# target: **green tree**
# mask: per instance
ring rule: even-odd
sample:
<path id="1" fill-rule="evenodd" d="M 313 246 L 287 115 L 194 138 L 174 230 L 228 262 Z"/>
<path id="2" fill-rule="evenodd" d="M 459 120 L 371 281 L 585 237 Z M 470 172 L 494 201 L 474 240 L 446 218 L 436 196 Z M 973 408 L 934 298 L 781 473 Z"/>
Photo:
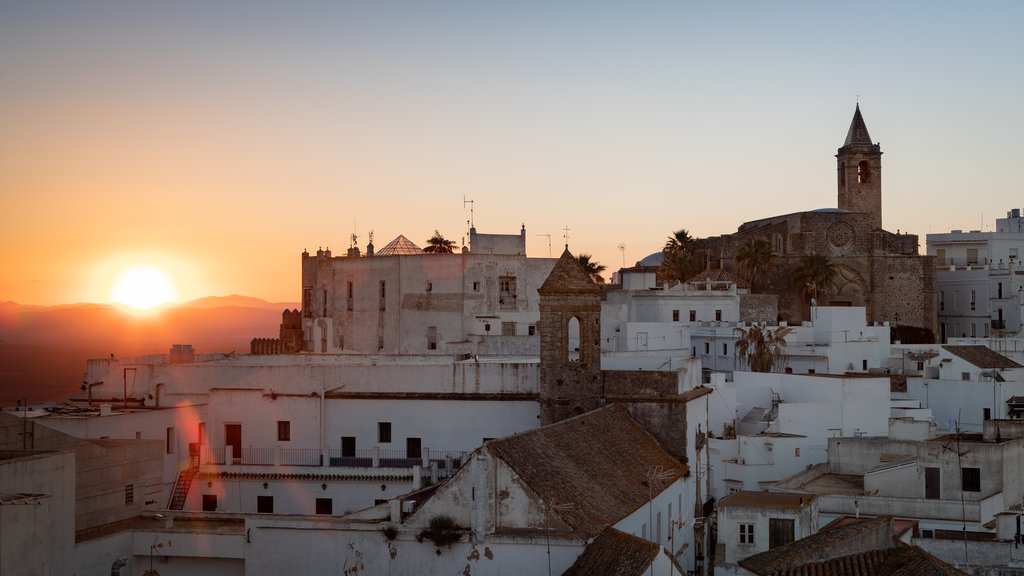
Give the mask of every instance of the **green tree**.
<path id="1" fill-rule="evenodd" d="M 596 261 L 592 260 L 592 254 L 580 253 L 577 258 L 579 262 L 584 269 L 595 283 L 600 284 L 604 284 L 605 280 L 601 274 L 606 270 L 606 266 L 601 264 Z"/>
<path id="2" fill-rule="evenodd" d="M 833 282 L 837 272 L 836 267 L 829 259 L 827 255 L 815 253 L 801 255 L 800 263 L 794 271 L 793 276 L 794 283 L 806 296 L 813 297 L 816 301 L 820 298 L 826 298 L 833 288 Z"/>
<path id="3" fill-rule="evenodd" d="M 769 241 L 761 237 L 748 237 L 736 252 L 735 259 L 738 268 L 741 274 L 751 285 L 752 292 L 759 293 L 762 289 L 762 284 L 768 271 L 774 267 L 775 260 L 774 252 Z"/>
<path id="4" fill-rule="evenodd" d="M 738 359 L 745 360 L 752 372 L 771 372 L 775 366 L 785 364 L 785 354 L 786 336 L 791 332 L 789 327 L 765 327 L 754 325 L 747 329 L 735 328 L 734 332 L 741 335 L 737 340 L 735 346 L 735 354 Z"/>
<path id="5" fill-rule="evenodd" d="M 430 253 L 453 253 L 455 248 L 455 242 L 444 238 L 438 230 L 435 230 L 433 236 L 426 241 L 427 246 L 423 248 L 423 252 Z"/>
<path id="6" fill-rule="evenodd" d="M 658 278 L 660 282 L 684 282 L 701 270 L 701 265 L 697 240 L 690 235 L 686 229 L 679 229 L 669 236 L 662 251 L 662 262 L 658 271 Z"/>

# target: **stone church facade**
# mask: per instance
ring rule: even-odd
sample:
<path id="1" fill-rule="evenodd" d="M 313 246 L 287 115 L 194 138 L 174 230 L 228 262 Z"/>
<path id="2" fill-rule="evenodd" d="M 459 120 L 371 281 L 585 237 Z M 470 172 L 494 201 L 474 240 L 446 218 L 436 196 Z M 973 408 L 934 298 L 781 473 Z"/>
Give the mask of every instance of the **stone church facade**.
<path id="1" fill-rule="evenodd" d="M 837 269 L 834 283 L 825 295 L 819 295 L 820 305 L 865 306 L 869 322 L 887 322 L 928 329 L 934 334 L 936 329 L 936 298 L 934 257 L 918 255 L 918 235 L 894 233 L 881 229 L 882 198 L 881 193 L 882 170 L 880 145 L 872 142 L 858 105 L 845 141 L 837 153 L 837 207 L 771 217 L 744 223 L 734 234 L 708 238 L 703 241 L 710 267 L 737 273 L 735 253 L 749 237 L 761 237 L 769 241 L 774 249 L 776 260 L 775 270 L 767 277 L 765 291 L 779 295 L 779 319 L 794 322 L 808 319 L 810 301 L 791 279 L 802 255 L 812 253 L 826 254 Z"/>

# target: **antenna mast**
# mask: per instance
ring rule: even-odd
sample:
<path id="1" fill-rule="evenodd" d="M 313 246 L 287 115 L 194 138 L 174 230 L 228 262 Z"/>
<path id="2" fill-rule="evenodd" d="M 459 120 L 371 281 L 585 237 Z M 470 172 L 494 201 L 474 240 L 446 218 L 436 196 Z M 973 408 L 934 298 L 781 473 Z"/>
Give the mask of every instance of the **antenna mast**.
<path id="1" fill-rule="evenodd" d="M 474 199 L 467 200 L 464 194 L 464 201 L 463 199 L 464 209 L 466 204 L 469 204 L 471 216 L 470 221 L 470 228 L 475 227 L 474 212 Z"/>
<path id="2" fill-rule="evenodd" d="M 546 237 L 548 242 L 549 254 L 549 258 L 551 258 L 551 236 L 550 232 L 545 234 L 537 234 L 536 236 Z"/>

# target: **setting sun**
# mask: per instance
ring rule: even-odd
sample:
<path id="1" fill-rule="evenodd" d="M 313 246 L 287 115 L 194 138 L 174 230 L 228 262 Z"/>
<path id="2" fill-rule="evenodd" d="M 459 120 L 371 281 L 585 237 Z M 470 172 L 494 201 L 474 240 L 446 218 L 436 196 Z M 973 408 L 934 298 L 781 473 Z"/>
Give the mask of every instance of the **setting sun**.
<path id="1" fill-rule="evenodd" d="M 110 294 L 110 300 L 138 309 L 147 309 L 174 300 L 177 296 L 177 289 L 171 277 L 162 269 L 156 266 L 148 265 L 130 267 L 124 270 L 118 275 Z"/>

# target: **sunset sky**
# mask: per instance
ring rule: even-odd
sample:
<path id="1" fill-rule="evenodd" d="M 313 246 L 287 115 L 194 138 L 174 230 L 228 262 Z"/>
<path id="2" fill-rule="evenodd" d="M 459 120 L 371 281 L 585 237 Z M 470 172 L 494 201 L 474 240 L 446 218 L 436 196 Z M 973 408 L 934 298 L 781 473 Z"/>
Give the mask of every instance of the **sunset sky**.
<path id="1" fill-rule="evenodd" d="M 300 300 L 299 254 L 322 246 L 342 255 L 355 231 L 363 248 L 372 229 L 377 248 L 402 233 L 422 246 L 435 229 L 462 244 L 473 199 L 478 232 L 515 233 L 526 224 L 529 256 L 537 256 L 558 255 L 566 225 L 573 252 L 589 252 L 613 270 L 658 250 L 673 230 L 686 227 L 696 237 L 729 233 L 745 220 L 836 205 L 835 153 L 845 137 L 858 96 L 871 137 L 883 147 L 883 226 L 923 235 L 953 229 L 988 229 L 1012 207 L 1022 207 L 1024 6 L 1023 2 L 792 2 L 773 7 L 760 2 L 270 2 L 0 1 L 0 300 L 39 305 L 108 300 L 117 275 L 133 266 L 154 265 L 174 279 L 176 300 L 237 293 L 279 302 Z"/>

